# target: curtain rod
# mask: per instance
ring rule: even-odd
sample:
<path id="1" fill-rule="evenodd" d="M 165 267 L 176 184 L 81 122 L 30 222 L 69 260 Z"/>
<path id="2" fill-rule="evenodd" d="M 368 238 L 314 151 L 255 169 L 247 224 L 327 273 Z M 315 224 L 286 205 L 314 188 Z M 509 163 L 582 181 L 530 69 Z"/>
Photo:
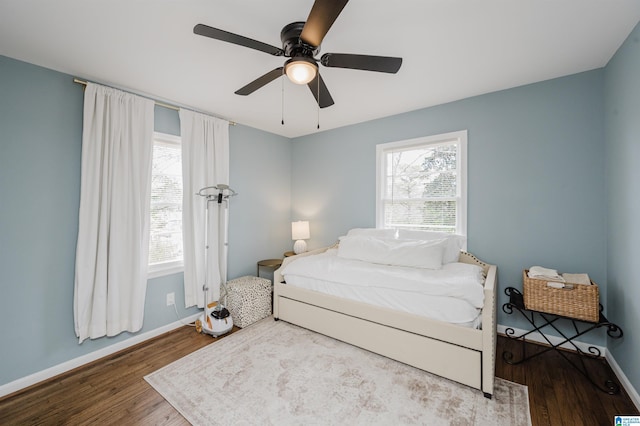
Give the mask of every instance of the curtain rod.
<path id="1" fill-rule="evenodd" d="M 160 101 L 154 100 L 155 104 L 156 105 L 177 111 L 179 111 L 181 108 L 177 106 L 166 103 Z M 85 86 L 89 83 L 87 81 L 81 80 L 77 78 L 74 78 L 74 83 L 80 84 Z M 215 117 L 228 121 L 230 125 L 235 126 L 236 122 L 231 121 L 221 117 Z M 183 108 L 184 109 L 188 109 L 195 112 L 201 112 L 199 111 L 187 108 Z M 212 114 L 205 113 L 205 114 L 210 115 Z M 123 89 L 119 89 L 117 90 L 121 90 Z M 142 96 L 145 97 L 147 96 Z"/>

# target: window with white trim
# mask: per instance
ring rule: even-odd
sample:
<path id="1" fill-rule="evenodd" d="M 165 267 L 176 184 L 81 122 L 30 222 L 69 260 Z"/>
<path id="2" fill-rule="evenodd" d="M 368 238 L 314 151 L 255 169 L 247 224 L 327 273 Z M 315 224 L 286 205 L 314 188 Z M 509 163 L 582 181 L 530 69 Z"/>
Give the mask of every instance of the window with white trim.
<path id="1" fill-rule="evenodd" d="M 150 215 L 149 270 L 149 277 L 165 275 L 183 271 L 182 217 L 182 175 L 181 152 L 181 137 L 155 132 L 153 152 Z"/>
<path id="2" fill-rule="evenodd" d="M 376 227 L 396 229 L 401 228 L 446 232 L 466 235 L 466 217 L 467 199 L 466 195 L 467 151 L 467 130 L 403 141 L 380 144 L 376 146 L 377 168 Z"/>

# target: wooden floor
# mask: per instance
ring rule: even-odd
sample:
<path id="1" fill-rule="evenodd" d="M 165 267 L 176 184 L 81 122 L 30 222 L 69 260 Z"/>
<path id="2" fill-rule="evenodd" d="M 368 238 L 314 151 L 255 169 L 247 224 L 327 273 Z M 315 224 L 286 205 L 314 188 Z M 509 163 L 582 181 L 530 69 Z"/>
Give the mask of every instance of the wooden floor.
<path id="1" fill-rule="evenodd" d="M 164 335 L 70 372 L 0 400 L 0 425 L 68 424 L 73 425 L 117 424 L 122 425 L 138 424 L 177 425 L 189 423 L 143 380 L 144 376 L 191 352 L 216 341 L 210 336 L 197 334 L 192 327 L 183 327 Z M 612 425 L 614 415 L 639 415 L 638 411 L 623 390 L 619 395 L 612 396 L 595 389 L 558 354 L 551 351 L 521 365 L 513 366 L 503 363 L 501 355 L 505 349 L 519 356 L 520 345 L 501 336 L 498 340 L 496 376 L 519 383 L 528 385 L 532 425 L 595 425 Z M 587 366 L 601 383 L 614 375 L 604 360 L 588 360 Z M 527 353 L 534 353 L 545 348 L 527 343 Z"/>
<path id="2" fill-rule="evenodd" d="M 531 417 L 533 425 L 572 426 L 587 426 L 614 425 L 614 415 L 638 415 L 639 413 L 604 358 L 581 358 L 593 381 L 604 388 L 606 380 L 613 380 L 620 385 L 620 394 L 610 395 L 597 389 L 556 351 L 551 350 L 536 356 L 519 365 L 510 365 L 503 361 L 502 356 L 504 351 L 512 352 L 514 361 L 522 358 L 522 343 L 499 336 L 498 341 L 496 369 L 496 376 L 528 386 Z M 547 350 L 547 346 L 527 343 L 525 350 L 527 356 Z M 562 351 L 575 364 L 580 365 L 580 357 L 574 352 Z"/>

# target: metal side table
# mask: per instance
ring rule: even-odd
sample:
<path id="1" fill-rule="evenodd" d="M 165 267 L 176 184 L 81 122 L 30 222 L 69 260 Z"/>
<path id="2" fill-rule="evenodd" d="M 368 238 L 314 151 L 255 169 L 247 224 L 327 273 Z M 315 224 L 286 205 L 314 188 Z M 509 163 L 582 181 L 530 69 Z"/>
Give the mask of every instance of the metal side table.
<path id="1" fill-rule="evenodd" d="M 600 390 L 612 395 L 620 392 L 620 386 L 612 380 L 606 380 L 603 387 L 594 381 L 584 363 L 583 357 L 594 358 L 601 358 L 601 352 L 597 347 L 589 346 L 586 352 L 582 350 L 574 343 L 574 339 L 584 335 L 595 329 L 606 327 L 608 336 L 612 338 L 620 338 L 624 335 L 622 329 L 617 325 L 608 321 L 604 315 L 602 305 L 600 305 L 599 322 L 592 322 L 526 309 L 522 293 L 512 286 L 505 289 L 505 293 L 509 298 L 509 302 L 505 303 L 502 308 L 506 314 L 512 314 L 516 309 L 530 323 L 533 329 L 517 336 L 513 328 L 506 328 L 505 333 L 508 338 L 522 341 L 522 359 L 514 360 L 513 353 L 504 350 L 502 357 L 505 362 L 512 365 L 520 364 L 546 352 L 553 350 L 557 351 L 569 364 L 583 375 L 594 386 Z M 550 346 L 546 349 L 531 355 L 526 355 L 526 337 L 535 332 L 539 333 Z M 568 336 L 569 333 L 564 333 L 553 323 L 562 318 L 570 320 L 573 326 L 572 335 Z M 559 347 L 567 343 L 571 345 L 579 355 L 579 364 L 572 361 Z M 560 342 L 554 345 L 541 329 L 548 327 L 552 328 L 564 339 Z"/>

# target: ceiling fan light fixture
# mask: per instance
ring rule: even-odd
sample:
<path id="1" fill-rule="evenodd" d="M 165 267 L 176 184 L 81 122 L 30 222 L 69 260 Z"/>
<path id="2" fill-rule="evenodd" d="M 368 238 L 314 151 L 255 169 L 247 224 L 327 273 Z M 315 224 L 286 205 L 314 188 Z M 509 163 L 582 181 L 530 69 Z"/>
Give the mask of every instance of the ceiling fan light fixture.
<path id="1" fill-rule="evenodd" d="M 327 108 L 335 103 L 319 71 L 319 63 L 328 68 L 342 68 L 396 74 L 402 63 L 402 58 L 354 54 L 325 53 L 321 58 L 316 59 L 325 36 L 349 0 L 314 0 L 312 8 L 306 21 L 297 21 L 284 26 L 280 33 L 282 48 L 273 46 L 244 36 L 202 24 L 197 24 L 192 31 L 196 34 L 280 57 L 289 58 L 284 64 L 260 76 L 234 93 L 243 96 L 248 95 L 277 79 L 284 83 L 283 76 L 285 72 L 292 83 L 300 85 L 307 85 L 320 108 Z"/>
<path id="2" fill-rule="evenodd" d="M 302 85 L 303 84 L 307 84 L 315 78 L 318 70 L 317 65 L 314 60 L 304 57 L 295 57 L 288 60 L 285 64 L 285 72 L 291 82 Z"/>

